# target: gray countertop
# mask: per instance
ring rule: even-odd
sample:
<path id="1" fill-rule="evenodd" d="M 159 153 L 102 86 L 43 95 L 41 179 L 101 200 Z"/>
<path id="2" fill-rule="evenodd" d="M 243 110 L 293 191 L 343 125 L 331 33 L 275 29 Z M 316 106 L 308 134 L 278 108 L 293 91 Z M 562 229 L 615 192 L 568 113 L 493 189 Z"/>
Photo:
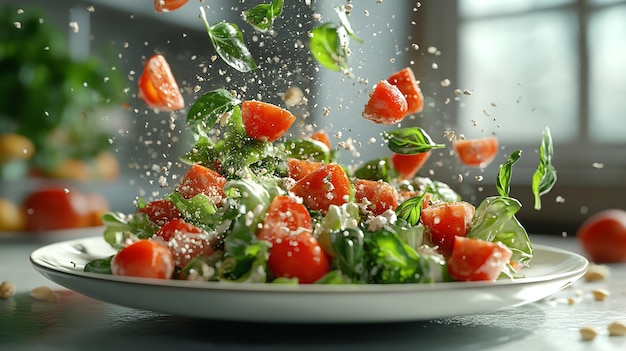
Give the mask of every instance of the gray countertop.
<path id="1" fill-rule="evenodd" d="M 294 349 L 329 350 L 417 350 L 518 350 L 530 347 L 534 350 L 626 350 L 626 337 L 608 336 L 607 325 L 616 320 L 626 321 L 626 264 L 609 265 L 611 274 L 608 279 L 595 282 L 580 281 L 551 297 L 525 306 L 510 308 L 491 313 L 405 323 L 313 325 L 229 322 L 189 318 L 133 309 L 98 301 L 68 290 L 49 281 L 33 269 L 29 261 L 29 255 L 33 250 L 50 242 L 67 239 L 63 237 L 0 237 L 0 281 L 11 281 L 17 286 L 17 293 L 12 298 L 0 301 L 0 350 L 101 350 L 120 349 L 241 350 L 277 350 Z M 552 246 L 581 253 L 580 245 L 572 238 L 535 235 L 530 237 L 534 243 Z M 45 302 L 32 299 L 29 291 L 38 286 L 52 287 L 60 297 L 59 302 Z M 584 326 L 598 327 L 598 335 L 593 341 L 582 341 L 579 330 Z M 592 289 L 607 289 L 611 294 L 605 301 L 596 301 L 592 296 Z"/>

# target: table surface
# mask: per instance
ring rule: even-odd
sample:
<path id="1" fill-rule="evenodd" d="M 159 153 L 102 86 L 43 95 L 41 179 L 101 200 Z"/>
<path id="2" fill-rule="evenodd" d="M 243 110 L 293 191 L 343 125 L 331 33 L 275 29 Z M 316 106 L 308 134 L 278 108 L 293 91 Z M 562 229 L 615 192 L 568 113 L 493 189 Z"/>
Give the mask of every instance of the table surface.
<path id="1" fill-rule="evenodd" d="M 530 346 L 535 350 L 626 350 L 626 337 L 608 336 L 607 325 L 616 320 L 626 321 L 626 264 L 608 265 L 611 273 L 608 279 L 592 282 L 581 280 L 553 296 L 534 303 L 485 314 L 462 316 L 426 321 L 372 324 L 313 325 L 228 322 L 189 318 L 133 309 L 98 301 L 66 289 L 49 281 L 33 269 L 29 261 L 29 254 L 42 245 L 69 238 L 61 237 L 0 237 L 0 281 L 10 281 L 16 285 L 18 291 L 12 298 L 0 301 L 0 350 L 107 350 L 121 348 L 203 350 L 270 350 L 293 349 L 330 350 L 416 350 L 518 350 Z M 582 253 L 576 239 L 551 236 L 531 235 L 532 242 Z M 33 299 L 30 295 L 31 290 L 40 286 L 48 286 L 55 290 L 60 298 L 58 302 L 44 302 Z M 599 334 L 593 341 L 582 341 L 579 329 L 584 326 L 596 326 Z M 611 295 L 604 301 L 596 301 L 591 294 L 593 289 L 607 289 Z"/>

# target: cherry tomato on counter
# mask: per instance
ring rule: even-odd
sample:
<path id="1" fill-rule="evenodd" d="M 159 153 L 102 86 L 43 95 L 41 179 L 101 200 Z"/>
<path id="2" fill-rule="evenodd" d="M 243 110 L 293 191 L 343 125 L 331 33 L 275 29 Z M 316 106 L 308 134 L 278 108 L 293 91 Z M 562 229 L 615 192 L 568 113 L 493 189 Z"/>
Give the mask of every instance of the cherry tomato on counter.
<path id="1" fill-rule="evenodd" d="M 63 187 L 53 187 L 34 191 L 23 200 L 22 209 L 25 214 L 25 229 L 28 231 L 41 231 L 85 227 L 92 225 L 92 208 L 87 198 L 82 193 L 77 190 Z"/>
<path id="2" fill-rule="evenodd" d="M 600 263 L 609 263 L 626 262 L 626 211 L 621 209 L 608 209 L 599 212 L 593 215 L 583 222 L 576 233 L 576 237 L 586 253 L 593 262 Z"/>

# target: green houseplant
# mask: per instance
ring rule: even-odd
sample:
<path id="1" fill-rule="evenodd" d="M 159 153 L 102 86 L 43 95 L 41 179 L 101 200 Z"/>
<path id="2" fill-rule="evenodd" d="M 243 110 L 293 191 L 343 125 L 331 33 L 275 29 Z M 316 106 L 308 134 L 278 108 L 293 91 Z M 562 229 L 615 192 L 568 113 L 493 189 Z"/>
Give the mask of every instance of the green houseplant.
<path id="1" fill-rule="evenodd" d="M 105 62 L 106 55 L 93 56 L 81 62 L 70 58 L 67 34 L 69 29 L 56 27 L 47 21 L 39 9 L 4 7 L 0 9 L 0 104 L 0 134 L 17 134 L 30 139 L 36 150 L 33 156 L 21 164 L 20 169 L 43 176 L 58 176 L 65 173 L 54 172 L 68 159 L 89 162 L 110 147 L 108 131 L 103 126 L 102 110 L 120 105 L 124 98 L 124 83 L 122 73 L 110 62 Z M 6 170 L 16 166 L 4 161 L 0 174 L 5 179 L 10 172 L 15 177 L 18 172 Z"/>

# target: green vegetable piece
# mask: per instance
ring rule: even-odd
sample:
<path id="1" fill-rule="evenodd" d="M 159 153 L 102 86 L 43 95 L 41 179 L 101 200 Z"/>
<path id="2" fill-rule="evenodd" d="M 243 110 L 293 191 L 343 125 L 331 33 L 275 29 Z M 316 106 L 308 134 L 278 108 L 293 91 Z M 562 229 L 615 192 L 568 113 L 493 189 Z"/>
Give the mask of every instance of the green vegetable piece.
<path id="1" fill-rule="evenodd" d="M 248 227 L 245 215 L 240 215 L 233 223 L 232 230 L 224 239 L 225 250 L 224 259 L 218 270 L 219 279 L 227 281 L 248 282 L 254 282 L 263 283 L 267 281 L 267 259 L 269 255 L 269 242 L 258 240 L 254 232 Z"/>
<path id="2" fill-rule="evenodd" d="M 187 117 L 187 125 L 191 127 L 200 127 L 205 130 L 212 128 L 223 115 L 232 111 L 235 105 L 237 105 L 241 102 L 225 89 L 221 88 L 206 93 L 196 100 L 189 110 Z"/>
<path id="3" fill-rule="evenodd" d="M 353 282 L 365 282 L 366 280 L 365 253 L 363 245 L 364 241 L 364 233 L 358 228 L 351 227 L 332 232 L 330 236 L 332 247 L 335 253 L 335 259 L 338 267 L 342 274 L 352 279 Z"/>
<path id="4" fill-rule="evenodd" d="M 414 196 L 405 201 L 398 206 L 395 211 L 397 216 L 403 219 L 412 226 L 418 225 L 420 219 L 423 201 L 428 191 L 428 189 L 420 195 Z"/>
<path id="5" fill-rule="evenodd" d="M 539 151 L 539 155 L 540 159 L 537 170 L 534 173 L 532 179 L 532 190 L 535 201 L 534 207 L 536 211 L 541 209 L 541 196 L 542 196 L 550 191 L 556 182 L 557 176 L 555 167 L 552 165 L 553 149 L 552 139 L 550 130 L 547 126 L 543 131 L 543 136 Z"/>
<path id="6" fill-rule="evenodd" d="M 111 264 L 112 258 L 113 260 L 114 255 L 105 258 L 95 259 L 87 263 L 84 268 L 84 272 L 96 273 L 101 274 L 112 274 Z"/>
<path id="7" fill-rule="evenodd" d="M 507 159 L 500 167 L 497 179 L 496 180 L 496 186 L 497 190 L 500 195 L 505 197 L 509 195 L 510 187 L 510 182 L 512 171 L 512 167 L 517 161 L 521 156 L 521 150 L 518 150 L 509 155 Z"/>
<path id="8" fill-rule="evenodd" d="M 408 128 L 403 128 L 383 133 L 383 136 L 387 142 L 390 150 L 398 154 L 414 154 L 426 152 L 434 149 L 445 148 L 445 144 L 437 144 L 432 139 L 421 127 L 410 127 Z"/>
<path id="9" fill-rule="evenodd" d="M 388 228 L 384 228 L 375 232 L 365 234 L 364 241 L 366 245 L 368 254 L 368 271 L 370 275 L 369 282 L 374 283 L 418 283 L 422 275 L 419 261 L 420 257 L 415 250 L 403 242 L 397 234 Z"/>
<path id="10" fill-rule="evenodd" d="M 289 140 L 285 142 L 285 150 L 288 156 L 289 157 L 304 160 L 311 160 L 326 163 L 328 163 L 330 158 L 330 150 L 327 145 L 319 141 L 306 138 L 308 139 L 303 139 Z"/>
<path id="11" fill-rule="evenodd" d="M 449 185 L 440 181 L 436 181 L 431 179 L 427 177 L 416 177 L 413 181 L 415 186 L 422 191 L 427 191 L 433 195 L 432 201 L 440 200 L 444 202 L 452 202 L 461 201 L 462 199 L 460 195 L 452 189 L 451 189 Z"/>
<path id="12" fill-rule="evenodd" d="M 348 70 L 348 36 L 345 27 L 336 25 L 331 23 L 325 23 L 311 30 L 310 45 L 310 49 L 313 56 L 320 64 L 329 69 L 336 71 L 344 71 Z"/>
<path id="13" fill-rule="evenodd" d="M 392 170 L 391 164 L 389 158 L 383 157 L 385 158 L 380 158 L 369 161 L 354 171 L 354 176 L 360 179 L 373 180 L 382 180 L 388 182 L 390 181 Z"/>
<path id="14" fill-rule="evenodd" d="M 217 207 L 207 195 L 202 193 L 196 195 L 189 199 L 184 198 L 179 192 L 173 192 L 163 197 L 172 202 L 182 214 L 186 221 L 196 224 L 214 225 L 216 216 L 212 216 L 217 212 Z"/>
<path id="15" fill-rule="evenodd" d="M 210 27 L 203 7 L 200 7 L 201 17 L 204 23 L 210 40 L 214 48 L 218 54 L 227 64 L 241 72 L 248 72 L 257 69 L 257 65 L 252 57 L 243 40 L 243 34 L 235 23 L 221 22 Z"/>
<path id="16" fill-rule="evenodd" d="M 243 16 L 244 20 L 257 30 L 261 32 L 267 32 L 272 27 L 274 20 L 282 14 L 283 6 L 283 0 L 274 0 L 267 4 L 259 4 L 250 9 L 243 12 Z"/>
<path id="17" fill-rule="evenodd" d="M 533 249 L 527 234 L 525 230 L 514 216 L 519 210 L 522 207 L 518 200 L 508 197 L 494 196 L 485 198 L 476 209 L 472 222 L 471 229 L 466 237 L 495 242 L 501 242 L 511 249 L 513 252 L 512 260 L 524 264 L 528 263 L 532 257 Z"/>
<path id="18" fill-rule="evenodd" d="M 151 221 L 145 213 L 137 213 L 126 215 L 120 212 L 109 212 L 102 215 L 102 220 L 105 227 L 104 234 L 104 240 L 116 249 L 121 249 L 124 245 L 127 239 L 135 240 L 136 239 L 146 239 L 152 237 L 159 227 Z"/>
<path id="19" fill-rule="evenodd" d="M 335 11 L 339 18 L 341 26 L 343 26 L 345 29 L 348 35 L 353 39 L 362 44 L 364 41 L 356 36 L 356 35 L 349 22 L 348 17 L 348 11 L 347 11 L 345 6 L 337 6 L 336 8 L 335 6 Z"/>
<path id="20" fill-rule="evenodd" d="M 354 283 L 350 278 L 346 276 L 339 270 L 332 270 L 327 273 L 321 278 L 314 282 L 316 284 L 349 284 Z"/>

